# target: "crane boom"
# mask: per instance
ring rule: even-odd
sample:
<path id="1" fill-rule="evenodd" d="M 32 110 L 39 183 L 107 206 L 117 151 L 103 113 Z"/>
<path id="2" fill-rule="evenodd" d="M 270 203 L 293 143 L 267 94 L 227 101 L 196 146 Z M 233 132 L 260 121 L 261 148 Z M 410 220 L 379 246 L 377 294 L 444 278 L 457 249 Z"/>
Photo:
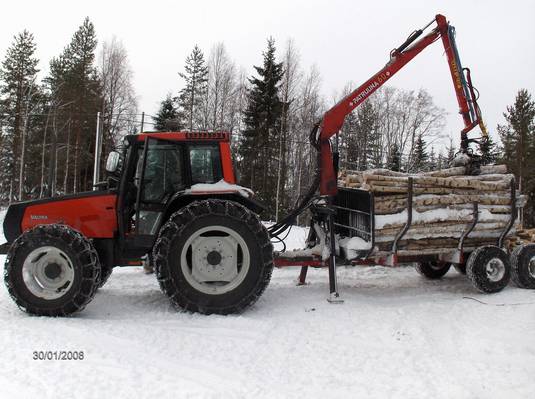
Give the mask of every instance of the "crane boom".
<path id="1" fill-rule="evenodd" d="M 468 152 L 469 144 L 478 140 L 468 139 L 467 133 L 479 124 L 482 133 L 482 137 L 487 138 L 487 132 L 481 117 L 474 89 L 471 82 L 470 69 L 462 68 L 455 41 L 455 28 L 451 26 L 443 15 L 438 14 L 432 21 L 423 28 L 413 32 L 403 44 L 391 51 L 389 61 L 381 70 L 341 100 L 324 114 L 315 139 L 320 151 L 320 195 L 335 195 L 337 191 L 337 183 L 336 168 L 329 139 L 340 131 L 346 116 L 362 103 L 403 67 L 427 47 L 441 37 L 446 54 L 460 112 L 465 127 L 461 130 L 461 151 Z M 419 38 L 428 27 L 435 22 L 437 26 L 424 36 Z"/>

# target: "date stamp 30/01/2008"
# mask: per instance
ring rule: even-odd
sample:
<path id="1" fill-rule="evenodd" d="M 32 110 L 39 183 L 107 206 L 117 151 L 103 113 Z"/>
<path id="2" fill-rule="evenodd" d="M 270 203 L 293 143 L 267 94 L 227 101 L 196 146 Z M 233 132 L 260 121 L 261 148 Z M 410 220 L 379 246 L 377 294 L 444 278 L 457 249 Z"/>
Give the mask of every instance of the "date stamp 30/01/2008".
<path id="1" fill-rule="evenodd" d="M 43 351 L 32 351 L 32 359 L 35 360 L 84 360 L 85 354 L 83 350 L 79 351 L 53 350 L 55 351 L 47 350 Z"/>

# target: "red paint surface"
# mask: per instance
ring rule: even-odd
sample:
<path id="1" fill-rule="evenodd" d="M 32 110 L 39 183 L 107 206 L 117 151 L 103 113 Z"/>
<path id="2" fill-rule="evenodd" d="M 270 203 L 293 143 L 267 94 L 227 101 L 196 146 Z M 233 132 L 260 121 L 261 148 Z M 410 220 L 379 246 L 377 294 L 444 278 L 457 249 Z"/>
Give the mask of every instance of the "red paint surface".
<path id="1" fill-rule="evenodd" d="M 25 211 L 21 225 L 23 232 L 37 225 L 58 223 L 65 224 L 79 231 L 87 237 L 92 238 L 113 238 L 117 228 L 116 206 L 117 196 L 113 194 L 108 195 L 62 200 L 28 206 Z"/>

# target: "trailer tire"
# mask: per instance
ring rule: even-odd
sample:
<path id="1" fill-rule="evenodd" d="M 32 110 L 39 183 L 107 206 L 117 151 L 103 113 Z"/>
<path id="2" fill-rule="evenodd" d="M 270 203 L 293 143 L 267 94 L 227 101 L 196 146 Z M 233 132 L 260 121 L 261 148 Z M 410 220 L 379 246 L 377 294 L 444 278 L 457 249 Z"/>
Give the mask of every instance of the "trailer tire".
<path id="1" fill-rule="evenodd" d="M 511 267 L 508 255 L 500 248 L 496 246 L 484 246 L 478 248 L 472 252 L 468 259 L 466 268 L 468 277 L 475 288 L 484 293 L 493 293 L 498 292 L 505 288 L 509 282 L 511 275 Z"/>
<path id="2" fill-rule="evenodd" d="M 41 316 L 66 316 L 81 310 L 90 302 L 96 293 L 100 269 L 98 255 L 92 243 L 80 233 L 65 225 L 53 224 L 37 226 L 25 232 L 15 240 L 8 252 L 4 272 L 4 281 L 10 295 L 15 302 L 20 308 L 28 313 Z"/>
<path id="3" fill-rule="evenodd" d="M 419 274 L 429 279 L 439 279 L 443 277 L 449 270 L 452 264 L 445 262 L 431 261 L 429 262 L 421 262 L 417 263 L 415 267 Z"/>
<path id="4" fill-rule="evenodd" d="M 520 288 L 535 289 L 535 244 L 526 244 L 515 247 L 510 256 L 511 266 L 511 277 L 514 283 Z"/>
<path id="5" fill-rule="evenodd" d="M 273 268 L 273 249 L 268 232 L 255 214 L 245 207 L 235 202 L 226 200 L 205 200 L 194 202 L 173 214 L 162 228 L 153 251 L 155 270 L 161 288 L 174 305 L 184 310 L 206 314 L 224 314 L 239 313 L 257 301 L 269 283 Z"/>

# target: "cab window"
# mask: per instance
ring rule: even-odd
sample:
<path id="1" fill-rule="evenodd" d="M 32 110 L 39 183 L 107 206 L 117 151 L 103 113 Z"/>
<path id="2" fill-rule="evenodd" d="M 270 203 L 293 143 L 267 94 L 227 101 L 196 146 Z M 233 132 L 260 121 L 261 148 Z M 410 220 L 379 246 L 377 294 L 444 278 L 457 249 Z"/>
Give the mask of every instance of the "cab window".
<path id="1" fill-rule="evenodd" d="M 216 183 L 222 179 L 222 171 L 219 147 L 216 143 L 213 145 L 189 145 L 189 156 L 191 164 L 191 168 L 192 184 L 203 183 Z"/>

